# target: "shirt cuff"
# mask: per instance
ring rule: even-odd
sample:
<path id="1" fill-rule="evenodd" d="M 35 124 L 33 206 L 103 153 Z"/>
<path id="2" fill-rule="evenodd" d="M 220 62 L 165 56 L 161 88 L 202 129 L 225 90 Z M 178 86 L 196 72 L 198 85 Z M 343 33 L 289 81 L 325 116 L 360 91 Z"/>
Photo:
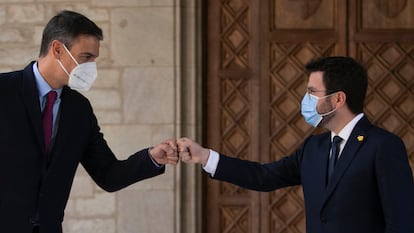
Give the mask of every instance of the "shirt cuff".
<path id="1" fill-rule="evenodd" d="M 156 168 L 160 169 L 164 167 L 166 165 L 162 164 L 158 164 L 152 157 L 149 152 L 150 148 L 151 149 L 153 148 L 152 147 L 148 148 L 148 155 L 151 160 L 156 167 Z"/>
<path id="2" fill-rule="evenodd" d="M 210 152 L 208 160 L 206 164 L 203 168 L 203 169 L 213 177 L 214 177 L 218 164 L 220 156 L 218 155 L 220 154 L 215 151 L 210 149 Z"/>

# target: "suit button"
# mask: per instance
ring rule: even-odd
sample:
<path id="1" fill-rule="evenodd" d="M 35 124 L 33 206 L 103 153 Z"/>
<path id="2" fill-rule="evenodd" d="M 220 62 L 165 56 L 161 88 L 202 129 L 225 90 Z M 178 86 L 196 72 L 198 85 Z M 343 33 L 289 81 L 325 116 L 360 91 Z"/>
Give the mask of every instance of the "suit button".
<path id="1" fill-rule="evenodd" d="M 327 223 L 327 219 L 325 217 L 321 217 L 321 221 L 324 225 L 325 224 Z"/>

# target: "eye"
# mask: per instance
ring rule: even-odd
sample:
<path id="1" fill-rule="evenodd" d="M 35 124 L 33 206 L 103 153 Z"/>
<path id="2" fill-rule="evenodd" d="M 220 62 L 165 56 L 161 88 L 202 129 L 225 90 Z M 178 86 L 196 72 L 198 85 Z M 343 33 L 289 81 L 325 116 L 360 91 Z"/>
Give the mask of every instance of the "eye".
<path id="1" fill-rule="evenodd" d="M 326 94 L 327 90 L 319 90 L 312 88 L 307 88 L 306 91 L 308 94 L 314 95 L 316 93 L 321 93 L 325 92 Z"/>
<path id="2" fill-rule="evenodd" d="M 306 91 L 306 92 L 311 95 L 316 92 L 311 88 L 307 88 Z"/>
<path id="3" fill-rule="evenodd" d="M 86 53 L 85 54 L 81 54 L 80 57 L 81 61 L 84 62 L 90 61 L 94 59 L 96 57 L 92 54 Z"/>
<path id="4" fill-rule="evenodd" d="M 89 55 L 85 55 L 81 57 L 83 58 L 81 59 L 86 60 L 88 60 L 93 56 Z"/>

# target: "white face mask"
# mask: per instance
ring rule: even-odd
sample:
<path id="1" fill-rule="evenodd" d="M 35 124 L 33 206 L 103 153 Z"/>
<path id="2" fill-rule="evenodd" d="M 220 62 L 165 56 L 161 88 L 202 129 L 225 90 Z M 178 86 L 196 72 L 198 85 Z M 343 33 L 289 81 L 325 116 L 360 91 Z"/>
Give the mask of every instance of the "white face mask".
<path id="1" fill-rule="evenodd" d="M 69 51 L 63 43 L 63 46 L 77 66 L 72 70 L 70 74 L 67 71 L 59 59 L 57 61 L 66 74 L 69 76 L 68 86 L 74 89 L 82 91 L 88 91 L 91 87 L 97 77 L 97 69 L 96 62 L 87 62 L 80 64 L 77 62 Z"/>

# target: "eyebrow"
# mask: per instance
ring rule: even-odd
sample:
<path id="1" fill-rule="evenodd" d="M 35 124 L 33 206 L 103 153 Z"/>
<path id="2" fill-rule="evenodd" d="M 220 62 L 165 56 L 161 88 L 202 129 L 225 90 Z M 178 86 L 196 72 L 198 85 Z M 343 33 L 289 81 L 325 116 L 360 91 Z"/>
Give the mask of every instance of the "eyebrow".
<path id="1" fill-rule="evenodd" d="M 79 56 L 87 56 L 98 57 L 98 56 L 92 53 L 88 52 L 82 52 L 84 53 L 80 53 Z"/>

